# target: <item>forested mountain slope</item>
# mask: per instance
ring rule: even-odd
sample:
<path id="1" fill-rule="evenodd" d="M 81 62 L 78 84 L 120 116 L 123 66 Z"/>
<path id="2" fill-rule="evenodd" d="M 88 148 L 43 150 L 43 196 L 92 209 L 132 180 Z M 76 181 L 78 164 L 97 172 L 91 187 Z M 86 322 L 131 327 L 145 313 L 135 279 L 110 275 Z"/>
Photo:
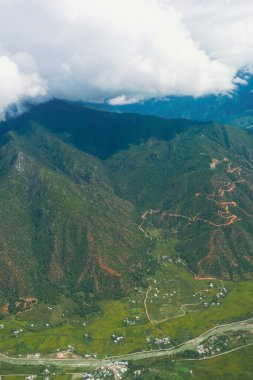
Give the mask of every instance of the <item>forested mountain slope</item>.
<path id="1" fill-rule="evenodd" d="M 253 170 L 253 137 L 247 131 L 215 124 L 199 123 L 181 120 L 169 121 L 158 118 L 128 114 L 123 115 L 97 111 L 63 101 L 52 101 L 32 108 L 28 113 L 1 124 L 0 147 L 0 284 L 2 300 L 9 301 L 24 297 L 36 297 L 40 299 L 54 299 L 63 293 L 80 299 L 83 305 L 89 305 L 93 300 L 125 296 L 136 284 L 145 283 L 146 275 L 154 270 L 154 263 L 147 250 L 153 244 L 148 237 L 148 230 L 156 229 L 163 239 L 174 239 L 177 253 L 197 276 L 217 276 L 223 278 L 235 278 L 250 277 L 253 269 L 253 204 L 252 200 Z"/>

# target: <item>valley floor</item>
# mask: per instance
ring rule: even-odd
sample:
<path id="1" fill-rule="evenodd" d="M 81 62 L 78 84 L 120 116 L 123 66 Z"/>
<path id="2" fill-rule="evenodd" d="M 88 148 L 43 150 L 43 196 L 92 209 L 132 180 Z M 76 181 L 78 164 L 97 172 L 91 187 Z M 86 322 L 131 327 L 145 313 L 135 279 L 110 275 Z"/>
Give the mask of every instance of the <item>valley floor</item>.
<path id="1" fill-rule="evenodd" d="M 184 263 L 174 255 L 175 240 L 162 241 L 158 239 L 153 254 L 159 265 L 156 275 L 148 278 L 148 289 L 138 288 L 127 298 L 120 301 L 104 302 L 100 304 L 100 311 L 87 318 L 83 318 L 74 312 L 73 301 L 63 296 L 59 305 L 37 304 L 31 311 L 15 317 L 7 317 L 1 323 L 0 336 L 1 364 L 0 371 L 2 375 L 19 372 L 19 368 L 27 368 L 29 373 L 33 373 L 33 367 L 36 374 L 48 367 L 51 371 L 67 373 L 79 371 L 93 371 L 102 367 L 109 368 L 108 379 L 114 372 L 114 363 L 120 362 L 119 371 L 126 366 L 125 362 L 138 364 L 152 359 L 161 360 L 189 361 L 204 362 L 215 358 L 228 356 L 243 349 L 250 349 L 253 344 L 253 321 L 252 317 L 253 303 L 252 295 L 253 285 L 251 281 L 234 282 L 211 279 L 197 280 L 187 269 Z M 12 366 L 7 370 L 4 369 L 6 365 Z"/>

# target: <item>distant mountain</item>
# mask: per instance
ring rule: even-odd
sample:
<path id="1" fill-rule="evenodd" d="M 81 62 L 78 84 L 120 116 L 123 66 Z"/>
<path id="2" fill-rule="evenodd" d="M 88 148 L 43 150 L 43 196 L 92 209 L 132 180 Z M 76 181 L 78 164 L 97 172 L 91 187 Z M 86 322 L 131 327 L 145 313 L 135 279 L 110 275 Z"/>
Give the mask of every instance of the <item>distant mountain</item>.
<path id="1" fill-rule="evenodd" d="M 169 119 L 176 119 L 180 118 L 203 121 L 214 121 L 236 125 L 242 127 L 249 127 L 253 126 L 253 77 L 249 77 L 247 85 L 239 85 L 237 90 L 233 94 L 217 95 L 212 95 L 196 98 L 189 96 L 169 96 L 165 98 L 148 100 L 143 102 L 128 105 L 116 106 L 111 106 L 108 104 L 92 104 L 93 107 L 115 112 L 129 112 L 133 113 L 157 116 Z"/>
<path id="2" fill-rule="evenodd" d="M 250 277 L 253 270 L 253 193 L 253 137 L 249 131 L 212 124 L 178 120 L 170 121 L 148 116 L 102 112 L 67 102 L 57 100 L 34 107 L 22 116 L 0 124 L 0 292 L 2 303 L 30 296 L 53 301 L 63 292 L 77 298 L 85 308 L 98 299 L 121 297 L 129 293 L 133 287 L 144 282 L 147 274 L 153 272 L 155 263 L 147 252 L 152 242 L 143 233 L 156 228 L 164 239 L 172 239 L 175 243 L 175 253 L 185 260 L 190 269 L 198 276 L 214 275 L 226 278 Z"/>

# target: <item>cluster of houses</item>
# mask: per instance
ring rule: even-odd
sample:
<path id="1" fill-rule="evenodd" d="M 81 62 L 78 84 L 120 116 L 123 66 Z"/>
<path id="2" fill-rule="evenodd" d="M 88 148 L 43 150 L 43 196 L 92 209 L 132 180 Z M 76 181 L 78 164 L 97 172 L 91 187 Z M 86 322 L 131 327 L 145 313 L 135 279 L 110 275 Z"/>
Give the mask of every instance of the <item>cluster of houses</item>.
<path id="1" fill-rule="evenodd" d="M 213 307 L 215 306 L 219 306 L 222 304 L 219 302 L 211 302 L 209 306 L 208 304 L 206 305 L 206 303 L 203 305 Z"/>
<path id="2" fill-rule="evenodd" d="M 186 264 L 182 259 L 178 258 L 174 260 L 170 257 L 166 255 L 163 255 L 162 258 L 163 260 L 167 260 L 172 263 L 176 264 L 180 264 L 184 266 L 186 266 Z"/>
<path id="3" fill-rule="evenodd" d="M 40 359 L 42 355 L 40 353 L 37 353 L 33 354 L 27 355 L 27 358 L 36 359 Z"/>
<path id="4" fill-rule="evenodd" d="M 214 349 L 212 346 L 208 347 L 204 347 L 204 345 L 199 345 L 197 348 L 197 353 L 198 351 L 199 355 L 214 355 L 214 354 L 219 352 L 221 351 L 220 348 L 218 348 Z"/>
<path id="5" fill-rule="evenodd" d="M 162 258 L 164 260 L 168 260 L 169 262 L 173 262 L 173 260 L 169 257 L 165 255 L 163 255 Z"/>
<path id="6" fill-rule="evenodd" d="M 122 336 L 117 336 L 116 334 L 112 334 L 112 339 L 114 343 L 119 343 L 123 341 L 124 339 L 124 337 Z"/>
<path id="7" fill-rule="evenodd" d="M 85 354 L 85 359 L 91 359 L 92 358 L 96 359 L 97 358 L 97 354 L 92 354 L 94 355 L 89 354 Z"/>
<path id="8" fill-rule="evenodd" d="M 67 347 L 67 352 L 69 353 L 73 353 L 75 349 L 75 346 L 69 345 Z"/>
<path id="9" fill-rule="evenodd" d="M 226 288 L 222 288 L 220 292 L 216 294 L 217 299 L 218 298 L 225 297 L 225 296 L 227 293 L 227 289 Z"/>
<path id="10" fill-rule="evenodd" d="M 222 287 L 218 293 L 216 293 L 215 298 L 218 300 L 213 300 L 212 302 L 208 303 L 206 300 L 207 297 L 205 296 L 200 296 L 199 300 L 202 301 L 206 301 L 202 304 L 206 307 L 222 306 L 221 305 L 220 299 L 225 297 L 228 292 L 228 291 L 224 286 L 223 289 Z M 208 287 L 209 289 L 213 289 L 215 286 L 216 285 L 212 282 L 211 282 Z M 193 295 L 194 299 L 200 293 L 194 293 Z"/>
<path id="11" fill-rule="evenodd" d="M 157 345 L 169 345 L 170 343 L 170 338 L 168 337 L 164 337 L 162 338 L 146 338 L 147 343 L 151 343 Z"/>
<path id="12" fill-rule="evenodd" d="M 124 322 L 125 326 L 131 326 L 136 325 L 136 324 L 139 320 L 141 318 L 137 317 L 134 317 L 136 318 L 132 318 L 130 319 L 128 318 L 124 319 Z"/>
<path id="13" fill-rule="evenodd" d="M 95 373 L 90 373 L 86 372 L 83 376 L 83 380 L 101 380 L 112 377 L 113 374 L 114 378 L 119 380 L 123 379 L 123 375 L 128 371 L 128 362 L 115 362 L 109 366 L 105 367 L 101 367 L 101 369 Z"/>
<path id="14" fill-rule="evenodd" d="M 119 379 L 120 380 L 122 379 L 124 374 L 128 371 L 128 362 L 122 361 L 116 361 L 118 362 L 114 362 L 113 365 L 109 366 L 109 370 L 113 373 L 115 379 Z"/>
<path id="15" fill-rule="evenodd" d="M 220 289 L 220 291 L 217 295 L 223 296 L 224 297 L 228 292 L 227 288 L 223 287 Z M 216 286 L 215 285 L 213 282 L 210 282 L 208 287 L 210 288 L 208 289 L 212 289 Z"/>
<path id="16" fill-rule="evenodd" d="M 216 299 L 217 297 L 218 302 L 214 301 L 210 303 L 210 305 L 211 307 L 216 306 L 220 306 L 221 304 L 220 299 L 225 297 L 228 292 L 228 290 L 224 287 L 220 289 L 220 290 L 216 295 Z M 211 282 L 209 286 L 212 288 L 214 286 Z M 206 306 L 205 303 L 204 305 Z"/>
<path id="17" fill-rule="evenodd" d="M 12 332 L 15 337 L 16 337 L 23 332 L 23 329 L 18 329 L 20 330 L 16 329 L 12 329 Z"/>
<path id="18" fill-rule="evenodd" d="M 93 374 L 91 373 L 84 373 L 83 378 L 83 380 L 94 380 L 95 379 Z"/>
<path id="19" fill-rule="evenodd" d="M 96 374 L 89 373 L 85 373 L 83 379 L 84 380 L 102 380 L 107 378 L 111 378 L 112 376 L 112 372 L 106 369 L 103 370 Z M 120 376 L 118 376 L 117 379 L 122 379 L 122 377 Z"/>
<path id="20" fill-rule="evenodd" d="M 219 339 L 217 336 L 213 335 L 205 342 L 197 347 L 197 351 L 199 355 L 213 355 L 221 352 L 222 348 L 226 346 L 227 346 L 227 341 L 228 337 L 222 338 L 224 339 Z"/>

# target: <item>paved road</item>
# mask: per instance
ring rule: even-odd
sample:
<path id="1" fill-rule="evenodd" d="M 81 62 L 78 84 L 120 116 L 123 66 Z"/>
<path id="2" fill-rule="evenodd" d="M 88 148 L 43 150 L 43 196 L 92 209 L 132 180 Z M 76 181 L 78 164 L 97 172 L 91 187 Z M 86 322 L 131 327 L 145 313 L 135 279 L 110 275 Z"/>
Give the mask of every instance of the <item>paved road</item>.
<path id="1" fill-rule="evenodd" d="M 99 359 L 64 359 L 34 358 L 15 358 L 9 357 L 3 354 L 0 354 L 0 362 L 7 363 L 14 365 L 27 365 L 32 366 L 45 365 L 43 366 L 53 365 L 57 367 L 84 368 L 97 368 L 103 366 L 107 366 L 117 361 L 121 361 L 138 360 L 142 359 L 166 356 L 171 356 L 175 354 L 184 352 L 186 350 L 196 349 L 202 342 L 213 335 L 221 335 L 227 332 L 232 331 L 236 332 L 241 330 L 249 332 L 253 334 L 253 318 L 246 320 L 217 326 L 207 331 L 199 336 L 173 348 L 162 350 L 157 350 L 145 351 Z"/>

